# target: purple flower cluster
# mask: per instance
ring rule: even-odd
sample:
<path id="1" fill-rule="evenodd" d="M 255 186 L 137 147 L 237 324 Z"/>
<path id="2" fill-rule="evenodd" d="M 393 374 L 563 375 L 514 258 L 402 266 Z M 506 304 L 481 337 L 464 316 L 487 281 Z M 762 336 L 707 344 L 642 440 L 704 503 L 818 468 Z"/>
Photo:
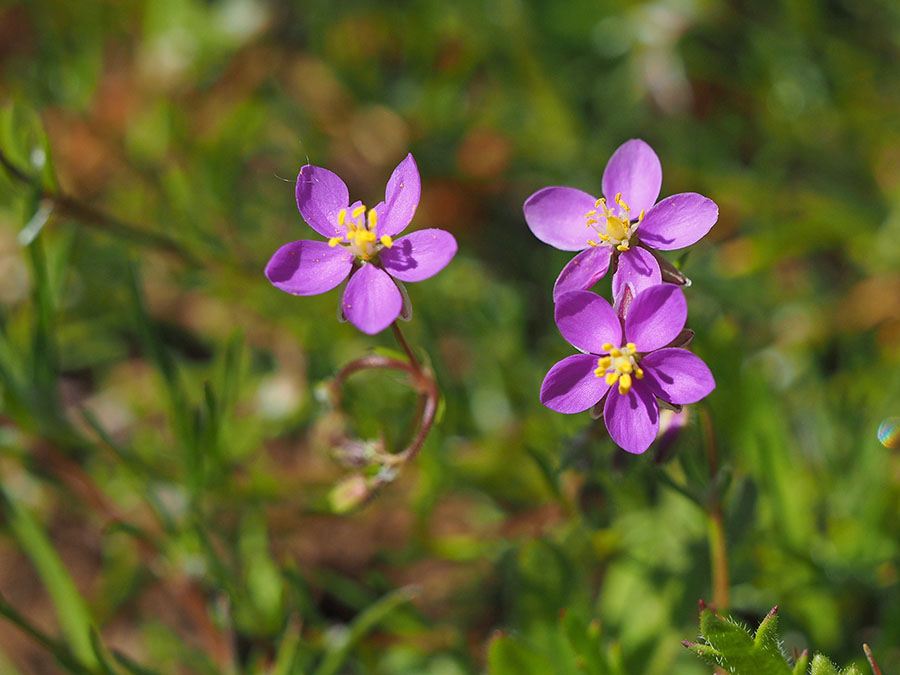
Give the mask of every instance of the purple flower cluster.
<path id="1" fill-rule="evenodd" d="M 326 169 L 310 165 L 301 168 L 296 185 L 296 198 L 299 211 L 308 224 L 328 241 L 299 240 L 282 246 L 271 258 L 265 269 L 266 276 L 275 287 L 297 296 L 319 294 L 333 289 L 349 277 L 341 302 L 343 316 L 367 335 L 381 332 L 397 319 L 403 308 L 403 295 L 397 282 L 417 282 L 435 275 L 449 263 L 457 251 L 457 243 L 452 235 L 441 229 L 423 229 L 394 240 L 411 222 L 419 202 L 421 185 L 417 164 L 410 153 L 394 170 L 386 186 L 385 199 L 369 210 L 361 201 L 350 203 L 347 186 L 336 174 Z"/>
<path id="2" fill-rule="evenodd" d="M 654 151 L 643 140 L 633 139 L 620 146 L 608 161 L 602 180 L 603 197 L 597 198 L 571 187 L 547 187 L 533 194 L 524 204 L 525 221 L 537 238 L 561 250 L 582 251 L 561 271 L 553 290 L 556 323 L 564 338 L 582 352 L 557 362 L 546 375 L 541 388 L 541 401 L 555 412 L 578 413 L 603 404 L 603 418 L 612 439 L 627 452 L 644 453 L 656 437 L 659 426 L 659 399 L 675 406 L 697 402 L 715 389 L 714 377 L 701 359 L 680 346 L 688 309 L 683 292 L 675 285 L 663 284 L 659 262 L 651 249 L 674 250 L 695 243 L 709 231 L 718 218 L 717 204 L 697 193 L 675 194 L 657 203 L 662 181 L 661 165 Z M 588 290 L 613 266 L 612 290 L 618 313 L 606 300 Z"/>

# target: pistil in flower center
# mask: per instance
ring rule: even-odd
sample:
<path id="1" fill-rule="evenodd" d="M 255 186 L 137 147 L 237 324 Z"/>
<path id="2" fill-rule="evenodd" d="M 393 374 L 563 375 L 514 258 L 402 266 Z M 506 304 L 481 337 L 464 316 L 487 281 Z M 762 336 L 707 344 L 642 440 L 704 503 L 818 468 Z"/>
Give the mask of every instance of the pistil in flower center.
<path id="1" fill-rule="evenodd" d="M 379 239 L 376 234 L 377 222 L 377 212 L 374 208 L 369 210 L 365 218 L 363 216 L 367 210 L 365 204 L 361 204 L 348 213 L 347 209 L 340 209 L 337 218 L 339 228 L 345 229 L 346 234 L 342 236 L 336 236 L 329 239 L 328 243 L 332 248 L 345 241 L 349 244 L 349 248 L 356 257 L 366 261 L 370 260 L 382 247 L 389 248 L 393 245 L 392 237 L 385 235 Z"/>
<path id="2" fill-rule="evenodd" d="M 592 247 L 605 246 L 614 247 L 620 251 L 626 251 L 630 248 L 629 243 L 632 236 L 645 216 L 643 209 L 634 223 L 629 215 L 631 211 L 630 207 L 622 200 L 621 193 L 617 193 L 614 199 L 616 205 L 620 207 L 619 213 L 615 213 L 608 208 L 605 197 L 598 199 L 595 204 L 595 208 L 586 214 L 587 226 L 597 232 L 598 240 L 588 239 L 587 244 Z"/>
<path id="3" fill-rule="evenodd" d="M 604 377 L 607 384 L 611 386 L 618 382 L 618 393 L 624 395 L 628 393 L 632 385 L 632 375 L 637 379 L 643 379 L 644 371 L 639 367 L 636 347 L 634 343 L 628 343 L 620 348 L 616 348 L 610 343 L 606 343 L 601 348 L 610 355 L 598 357 L 598 365 L 594 372 L 595 377 Z"/>

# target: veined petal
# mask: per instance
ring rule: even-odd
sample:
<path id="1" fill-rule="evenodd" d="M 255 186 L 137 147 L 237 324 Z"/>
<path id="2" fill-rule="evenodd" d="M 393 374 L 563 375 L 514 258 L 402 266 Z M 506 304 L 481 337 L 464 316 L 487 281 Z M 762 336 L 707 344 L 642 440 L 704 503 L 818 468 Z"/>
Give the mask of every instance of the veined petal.
<path id="1" fill-rule="evenodd" d="M 666 346 L 679 335 L 685 324 L 687 316 L 687 304 L 683 293 L 679 287 L 671 284 L 660 284 L 638 293 L 629 307 L 625 323 L 625 333 L 627 341 L 635 343 L 638 352 L 647 353 Z"/>
<path id="2" fill-rule="evenodd" d="M 619 447 L 631 453 L 640 454 L 646 451 L 656 437 L 659 425 L 659 412 L 657 403 L 651 391 L 640 381 L 634 381 L 628 393 L 623 395 L 614 387 L 608 395 L 604 409 L 604 420 L 610 436 Z"/>
<path id="3" fill-rule="evenodd" d="M 649 210 L 655 203 L 660 191 L 662 179 L 661 164 L 656 154 L 647 143 L 639 139 L 631 139 L 620 146 L 613 154 L 606 166 L 602 179 L 602 188 L 609 208 L 613 210 L 615 196 L 620 193 L 624 202 L 630 207 L 633 219 L 637 217 L 641 210 Z"/>
<path id="4" fill-rule="evenodd" d="M 525 219 L 533 234 L 540 240 L 560 250 L 579 251 L 588 247 L 587 241 L 594 232 L 587 227 L 587 213 L 595 208 L 596 199 L 585 192 L 574 188 L 553 186 L 545 188 L 534 193 L 525 202 L 523 208 Z"/>
<path id="5" fill-rule="evenodd" d="M 347 319 L 363 332 L 369 334 L 376 334 L 388 327 L 398 316 L 402 308 L 402 297 L 396 285 L 387 273 L 371 264 L 365 264 L 349 279 L 342 301 L 342 310 Z"/>
<path id="6" fill-rule="evenodd" d="M 646 250 L 639 247 L 633 247 L 619 255 L 617 268 L 612 279 L 613 298 L 618 297 L 626 284 L 630 283 L 635 296 L 645 289 L 661 283 L 661 274 L 660 267 L 653 255 Z"/>
<path id="7" fill-rule="evenodd" d="M 622 330 L 620 321 L 607 301 L 598 295 L 589 291 L 572 291 L 561 296 L 555 307 L 555 320 L 560 331 L 565 339 L 578 349 L 595 354 L 607 353 L 603 346 L 610 342 L 615 348 L 621 345 Z"/>
<path id="8" fill-rule="evenodd" d="M 348 209 L 349 195 L 347 187 L 340 177 L 326 169 L 310 165 L 306 165 L 301 168 L 296 185 L 296 198 L 299 211 L 306 222 L 317 232 L 327 238 L 344 235 L 346 229 L 338 225 L 338 214 L 341 208 Z"/>
<path id="9" fill-rule="evenodd" d="M 611 247 L 589 247 L 574 257 L 563 269 L 556 280 L 553 290 L 554 303 L 565 293 L 574 290 L 587 290 L 606 274 L 610 263 Z"/>
<path id="10" fill-rule="evenodd" d="M 350 272 L 353 258 L 352 254 L 343 247 L 330 247 L 325 242 L 301 240 L 287 244 L 278 249 L 266 266 L 265 273 L 270 282 L 280 290 L 296 295 L 314 295 L 328 291 L 340 284 Z"/>
<path id="11" fill-rule="evenodd" d="M 664 348 L 647 355 L 641 360 L 640 365 L 644 372 L 644 381 L 654 394 L 664 400 L 674 404 L 688 404 L 697 402 L 712 392 L 715 387 L 715 381 L 711 372 L 703 360 L 687 350 L 678 348 Z"/>
<path id="12" fill-rule="evenodd" d="M 696 242 L 708 233 L 718 219 L 718 207 L 713 201 L 697 193 L 682 193 L 668 196 L 646 212 L 645 216 L 638 229 L 638 234 L 643 243 L 653 248 L 661 250 L 671 250 L 683 248 Z"/>
<path id="13" fill-rule="evenodd" d="M 569 414 L 582 412 L 590 408 L 600 400 L 609 388 L 604 378 L 594 376 L 597 358 L 587 354 L 576 354 L 557 362 L 546 375 L 541 386 L 540 399 L 545 406 L 557 412 Z"/>
<path id="14" fill-rule="evenodd" d="M 398 165 L 394 170 L 386 186 L 384 206 L 384 212 L 379 214 L 379 220 L 377 230 L 378 236 L 393 236 L 404 230 L 412 220 L 420 199 L 421 187 L 421 180 L 417 165 L 412 155 L 408 154 Z"/>
<path id="15" fill-rule="evenodd" d="M 457 242 L 451 234 L 441 229 L 427 229 L 413 232 L 393 242 L 391 248 L 383 248 L 380 253 L 381 262 L 388 273 L 400 280 L 410 282 L 420 281 L 435 275 L 447 265 L 457 252 Z"/>

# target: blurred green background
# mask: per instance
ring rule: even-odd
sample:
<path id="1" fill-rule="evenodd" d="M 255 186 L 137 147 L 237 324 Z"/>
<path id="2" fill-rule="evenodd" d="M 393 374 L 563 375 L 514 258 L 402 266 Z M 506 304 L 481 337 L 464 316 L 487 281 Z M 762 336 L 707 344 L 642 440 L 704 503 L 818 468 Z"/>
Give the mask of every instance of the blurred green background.
<path id="1" fill-rule="evenodd" d="M 616 2 L 509 0 L 390 2 L 135 0 L 88 2 L 33 0 L 0 4 L 0 151 L 32 181 L 0 170 L 0 595 L 90 669 L 132 660 L 161 673 L 471 673 L 519 673 L 709 673 L 679 642 L 697 637 L 697 599 L 712 597 L 706 499 L 722 493 L 733 612 L 751 625 L 778 603 L 786 652 L 807 647 L 862 665 L 861 642 L 870 643 L 885 673 L 900 671 L 900 456 L 877 441 L 878 425 L 900 411 L 900 11 L 895 0 L 775 0 Z M 552 323 L 551 283 L 570 256 L 536 241 L 521 217 L 523 199 L 546 184 L 572 185 L 597 194 L 608 155 L 632 136 L 647 140 L 663 162 L 663 195 L 697 190 L 720 204 L 720 222 L 683 260 L 695 351 L 708 362 L 719 384 L 660 462 L 657 447 L 636 458 L 617 449 L 585 415 L 560 416 L 539 405 L 538 389 L 548 367 L 571 351 Z M 282 243 L 315 236 L 296 212 L 293 181 L 305 162 L 334 169 L 367 204 L 378 200 L 392 168 L 411 150 L 423 176 L 422 200 L 412 227 L 444 227 L 459 239 L 460 254 L 440 276 L 408 288 L 415 312 L 406 337 L 429 357 L 445 395 L 441 417 L 418 459 L 368 505 L 346 514 L 332 513 L 328 492 L 351 472 L 333 458 L 335 420 L 320 387 L 346 362 L 376 347 L 395 348 L 390 332 L 371 338 L 336 320 L 337 293 L 298 299 L 271 288 L 261 270 Z M 415 399 L 398 376 L 360 374 L 347 388 L 351 433 L 401 444 Z M 0 632 L 0 673 L 58 672 L 52 654 L 7 621 Z M 701 408 L 711 416 L 722 471 L 711 483 L 701 435 Z M 75 202 L 51 212 L 43 199 L 58 187 Z"/>

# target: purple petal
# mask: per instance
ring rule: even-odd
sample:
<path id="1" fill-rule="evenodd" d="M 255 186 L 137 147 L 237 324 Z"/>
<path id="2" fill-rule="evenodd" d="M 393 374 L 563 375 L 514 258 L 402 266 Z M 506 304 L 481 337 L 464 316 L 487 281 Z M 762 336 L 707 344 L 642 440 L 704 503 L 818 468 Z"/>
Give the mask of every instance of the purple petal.
<path id="1" fill-rule="evenodd" d="M 342 301 L 342 310 L 347 319 L 363 332 L 369 334 L 375 334 L 387 328 L 398 316 L 402 307 L 402 297 L 394 281 L 382 270 L 371 264 L 364 264 L 349 280 Z"/>
<path id="2" fill-rule="evenodd" d="M 618 297 L 626 284 L 630 283 L 633 287 L 632 292 L 636 295 L 647 288 L 661 284 L 661 274 L 659 265 L 654 256 L 646 250 L 638 247 L 633 247 L 628 250 L 622 252 L 619 256 L 617 269 L 612 279 L 613 298 Z"/>
<path id="3" fill-rule="evenodd" d="M 595 376 L 594 371 L 597 366 L 597 357 L 586 354 L 576 354 L 557 362 L 546 375 L 541 386 L 540 399 L 545 406 L 557 412 L 569 414 L 582 412 L 590 408 L 600 400 L 609 388 L 604 378 Z"/>
<path id="4" fill-rule="evenodd" d="M 702 359 L 687 350 L 676 348 L 666 348 L 654 352 L 641 359 L 640 366 L 644 372 L 644 381 L 655 395 L 673 404 L 688 404 L 697 402 L 707 396 L 715 387 L 715 381 L 709 369 Z"/>
<path id="5" fill-rule="evenodd" d="M 384 210 L 378 214 L 379 218 L 377 230 L 378 236 L 393 236 L 403 231 L 412 220 L 420 199 L 421 187 L 420 175 L 415 161 L 412 155 L 408 154 L 406 158 L 402 160 L 394 170 L 387 184 L 385 192 Z"/>
<path id="6" fill-rule="evenodd" d="M 604 418 L 608 432 L 615 443 L 628 452 L 638 454 L 644 453 L 656 437 L 659 424 L 659 415 L 658 406 L 652 392 L 639 381 L 634 381 L 628 393 L 624 395 L 620 394 L 616 385 L 611 389 L 604 408 Z"/>
<path id="7" fill-rule="evenodd" d="M 686 322 L 687 314 L 687 304 L 683 293 L 679 287 L 669 284 L 662 284 L 644 290 L 635 297 L 628 310 L 625 325 L 625 333 L 627 341 L 635 343 L 638 351 L 644 353 L 665 347 L 679 335 Z"/>
<path id="8" fill-rule="evenodd" d="M 306 165 L 301 168 L 296 185 L 296 200 L 301 215 L 314 230 L 325 237 L 343 236 L 345 229 L 338 226 L 338 212 L 343 208 L 348 208 L 349 200 L 348 189 L 340 177 L 326 169 L 310 165 Z"/>
<path id="9" fill-rule="evenodd" d="M 694 243 L 707 234 L 718 218 L 718 207 L 713 201 L 697 193 L 681 193 L 667 197 L 647 212 L 637 231 L 643 244 L 661 250 L 670 250 L 683 248 Z"/>
<path id="10" fill-rule="evenodd" d="M 565 339 L 578 349 L 596 354 L 604 353 L 603 344 L 611 343 L 616 347 L 620 346 L 622 334 L 621 323 L 609 303 L 597 294 L 587 291 L 572 291 L 560 297 L 555 308 L 555 320 L 560 331 Z"/>
<path id="11" fill-rule="evenodd" d="M 402 281 L 413 282 L 424 280 L 436 274 L 446 266 L 457 252 L 457 242 L 451 234 L 441 229 L 427 229 L 413 232 L 393 242 L 391 248 L 383 248 L 380 253 L 381 261 L 388 273 Z"/>
<path id="12" fill-rule="evenodd" d="M 547 187 L 531 195 L 524 204 L 523 210 L 526 221 L 533 234 L 540 240 L 560 250 L 579 251 L 588 247 L 587 242 L 595 232 L 587 227 L 587 212 L 596 209 L 594 197 L 578 189 L 567 187 Z"/>
<path id="13" fill-rule="evenodd" d="M 575 290 L 587 290 L 606 274 L 610 263 L 611 247 L 590 247 L 575 256 L 563 269 L 556 280 L 553 290 L 553 297 L 555 303 L 564 293 Z"/>
<path id="14" fill-rule="evenodd" d="M 278 249 L 266 266 L 265 273 L 270 282 L 280 290 L 296 295 L 314 295 L 328 291 L 340 284 L 350 272 L 353 258 L 352 254 L 343 247 L 329 247 L 326 242 L 301 240 L 287 244 Z"/>
<path id="15" fill-rule="evenodd" d="M 661 164 L 656 154 L 647 143 L 639 139 L 633 139 L 624 143 L 614 152 L 605 169 L 602 180 L 602 186 L 609 208 L 613 209 L 615 194 L 621 193 L 622 199 L 631 209 L 631 213 L 634 218 L 643 210 L 649 210 L 655 203 L 660 191 L 662 179 Z"/>

